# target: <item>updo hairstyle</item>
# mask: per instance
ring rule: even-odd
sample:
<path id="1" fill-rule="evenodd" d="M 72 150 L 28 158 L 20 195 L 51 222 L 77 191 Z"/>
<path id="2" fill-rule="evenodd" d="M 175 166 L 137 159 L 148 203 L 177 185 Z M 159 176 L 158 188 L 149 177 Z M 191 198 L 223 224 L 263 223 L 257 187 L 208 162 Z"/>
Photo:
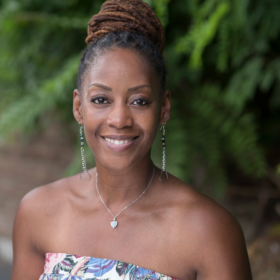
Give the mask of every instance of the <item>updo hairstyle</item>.
<path id="1" fill-rule="evenodd" d="M 93 63 L 95 58 L 102 55 L 105 52 L 114 48 L 127 49 L 132 49 L 137 51 L 150 65 L 154 70 L 160 82 L 160 89 L 163 94 L 165 89 L 166 79 L 166 70 L 162 54 L 165 42 L 164 30 L 159 20 L 149 5 L 141 0 L 111 0 L 102 4 L 100 12 L 92 17 L 88 24 L 88 35 L 85 41 L 88 45 L 83 54 L 80 63 L 77 84 L 79 90 L 81 91 L 83 78 L 89 67 Z"/>

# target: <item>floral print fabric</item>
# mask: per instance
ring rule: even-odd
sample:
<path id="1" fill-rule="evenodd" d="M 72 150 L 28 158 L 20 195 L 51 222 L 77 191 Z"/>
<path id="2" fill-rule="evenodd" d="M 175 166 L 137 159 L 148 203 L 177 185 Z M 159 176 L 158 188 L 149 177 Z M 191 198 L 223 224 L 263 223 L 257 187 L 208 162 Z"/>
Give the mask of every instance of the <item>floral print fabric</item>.
<path id="1" fill-rule="evenodd" d="M 75 255 L 60 253 L 46 253 L 44 272 L 40 277 L 39 280 L 121 280 L 131 280 L 135 279 L 150 280 L 178 280 L 176 279 L 153 271 L 148 269 L 145 269 L 135 265 L 119 261 L 106 259 L 102 259 L 90 257 Z"/>

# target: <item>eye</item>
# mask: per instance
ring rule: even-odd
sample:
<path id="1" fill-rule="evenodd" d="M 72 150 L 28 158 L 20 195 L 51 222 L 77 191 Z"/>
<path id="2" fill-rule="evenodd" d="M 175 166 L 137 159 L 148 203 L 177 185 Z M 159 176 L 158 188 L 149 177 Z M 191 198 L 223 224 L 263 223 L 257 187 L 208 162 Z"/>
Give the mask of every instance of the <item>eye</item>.
<path id="1" fill-rule="evenodd" d="M 148 101 L 144 99 L 138 99 L 132 102 L 134 103 L 131 104 L 136 105 L 143 106 L 148 104 Z"/>
<path id="2" fill-rule="evenodd" d="M 90 101 L 96 104 L 108 104 L 109 103 L 106 98 L 102 97 L 98 97 L 94 98 Z"/>

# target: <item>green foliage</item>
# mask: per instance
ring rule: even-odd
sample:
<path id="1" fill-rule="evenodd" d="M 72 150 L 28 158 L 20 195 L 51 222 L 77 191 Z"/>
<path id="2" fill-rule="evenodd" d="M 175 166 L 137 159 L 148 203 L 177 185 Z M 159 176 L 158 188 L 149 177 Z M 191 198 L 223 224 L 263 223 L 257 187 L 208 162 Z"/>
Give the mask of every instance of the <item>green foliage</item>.
<path id="1" fill-rule="evenodd" d="M 161 21 L 162 25 L 165 27 L 168 23 L 168 3 L 171 1 L 169 0 L 154 0 L 153 4 L 155 11 L 157 15 Z"/>
<path id="2" fill-rule="evenodd" d="M 264 176 L 269 162 L 266 156 L 268 147 L 277 145 L 280 139 L 278 124 L 280 120 L 280 2 L 276 0 L 191 0 L 187 1 L 153 0 L 144 0 L 153 8 L 165 27 L 167 37 L 165 55 L 168 72 L 168 85 L 172 93 L 172 116 L 166 127 L 167 163 L 167 170 L 191 185 L 216 197 L 222 197 L 228 183 L 228 166 L 234 164 L 247 175 L 258 178 Z M 85 47 L 84 40 L 86 36 L 87 23 L 91 16 L 97 12 L 103 1 L 80 1 L 76 0 L 50 1 L 27 0 L 23 1 L 6 0 L 1 2 L 0 19 L 0 142 L 9 141 L 16 132 L 32 132 L 37 129 L 47 113 L 59 113 L 66 126 L 72 129 L 73 121 L 71 105 L 78 65 L 78 58 Z M 153 147 L 152 156 L 155 163 L 161 166 L 160 132 Z M 77 172 L 80 164 L 79 148 L 76 157 L 67 174 Z"/>
<path id="3" fill-rule="evenodd" d="M 35 1 L 3 1 L 0 16 L 0 31 L 1 35 L 0 46 L 0 95 L 1 99 L 0 108 L 0 128 L 2 132 L 0 136 L 0 143 L 9 140 L 14 133 L 18 131 L 32 132 L 39 118 L 44 118 L 47 112 L 56 111 L 68 119 L 71 115 L 72 94 L 75 84 L 80 54 L 85 45 L 84 40 L 86 33 L 87 24 L 92 12 L 97 11 L 102 1 L 95 1 L 94 5 L 88 2 L 81 7 L 77 1 L 61 1 L 42 5 Z"/>
<path id="4" fill-rule="evenodd" d="M 78 59 L 75 58 L 68 61 L 62 69 L 61 73 L 57 74 L 56 76 L 46 80 L 41 86 L 28 94 L 22 97 L 19 102 L 18 102 L 12 106 L 9 106 L 1 115 L 0 126 L 0 130 L 6 132 L 2 136 L 4 139 L 5 135 L 9 135 L 15 130 L 19 130 L 22 126 L 26 129 L 30 129 L 34 126 L 34 122 L 44 111 L 48 111 L 56 106 L 55 105 L 66 98 L 70 98 L 70 96 L 65 94 L 65 89 L 67 89 L 69 84 L 73 84 L 76 74 Z M 18 119 L 20 115 L 20 122 Z M 0 137 L 0 141 L 2 140 Z"/>
<path id="5" fill-rule="evenodd" d="M 195 8 L 193 8 L 193 17 L 194 21 L 190 27 L 188 33 L 184 36 L 178 39 L 178 41 L 175 47 L 176 51 L 183 53 L 191 53 L 190 62 L 190 66 L 196 69 L 202 67 L 202 54 L 206 46 L 211 42 L 213 38 L 216 34 L 220 23 L 223 17 L 225 17 L 228 12 L 230 7 L 228 1 L 205 1 L 203 4 L 199 5 Z"/>

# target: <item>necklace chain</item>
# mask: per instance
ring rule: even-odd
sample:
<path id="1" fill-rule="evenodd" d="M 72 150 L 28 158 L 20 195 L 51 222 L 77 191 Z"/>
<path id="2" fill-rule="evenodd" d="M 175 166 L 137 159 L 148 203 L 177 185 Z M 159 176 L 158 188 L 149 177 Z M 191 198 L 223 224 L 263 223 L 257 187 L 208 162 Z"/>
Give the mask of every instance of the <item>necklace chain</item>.
<path id="1" fill-rule="evenodd" d="M 153 172 L 152 177 L 147 187 L 146 188 L 139 197 L 125 207 L 116 215 L 113 214 L 107 206 L 101 196 L 99 191 L 97 181 L 98 183 L 98 174 L 96 171 L 96 189 L 101 200 L 104 205 L 111 215 L 113 216 L 114 220 L 112 223 L 111 221 L 111 225 L 113 228 L 117 226 L 117 222 L 115 221 L 117 217 L 118 215 L 130 206 L 139 200 L 144 194 L 147 190 L 151 184 L 153 180 L 155 171 L 155 167 L 153 164 Z M 115 225 L 115 226 L 112 225 L 116 224 Z"/>

